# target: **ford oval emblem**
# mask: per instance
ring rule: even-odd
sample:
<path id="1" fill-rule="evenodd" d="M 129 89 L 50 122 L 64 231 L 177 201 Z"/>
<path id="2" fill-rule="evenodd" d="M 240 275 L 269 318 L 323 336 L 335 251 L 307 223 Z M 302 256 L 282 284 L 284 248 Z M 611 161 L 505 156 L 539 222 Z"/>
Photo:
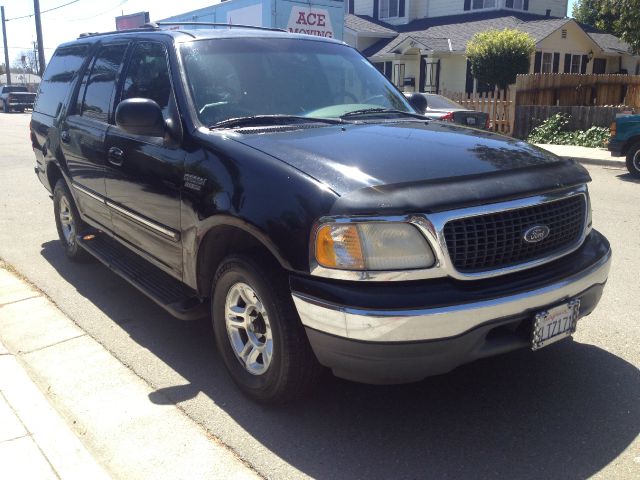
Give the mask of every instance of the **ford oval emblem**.
<path id="1" fill-rule="evenodd" d="M 536 243 L 540 242 L 549 236 L 550 230 L 549 226 L 543 225 L 536 225 L 529 228 L 524 232 L 523 237 L 524 241 L 528 243 Z"/>

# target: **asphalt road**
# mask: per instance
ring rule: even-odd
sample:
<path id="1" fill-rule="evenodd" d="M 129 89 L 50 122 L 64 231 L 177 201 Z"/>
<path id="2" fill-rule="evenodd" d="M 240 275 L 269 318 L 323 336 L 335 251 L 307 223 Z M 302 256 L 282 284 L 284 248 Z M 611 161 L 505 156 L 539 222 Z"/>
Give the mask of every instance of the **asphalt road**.
<path id="1" fill-rule="evenodd" d="M 522 351 L 466 365 L 449 374 L 406 386 L 378 387 L 357 384 L 326 377 L 314 397 L 288 408 L 267 408 L 252 403 L 239 394 L 226 375 L 215 350 L 209 322 L 184 323 L 177 321 L 97 262 L 78 265 L 67 261 L 57 240 L 50 198 L 33 173 L 34 158 L 28 139 L 29 114 L 0 114 L 0 256 L 50 296 L 67 315 L 155 389 L 149 400 L 158 403 L 176 403 L 188 415 L 240 455 L 265 477 L 277 479 L 315 477 L 385 479 L 424 478 L 582 478 L 595 475 L 604 478 L 640 478 L 640 265 L 640 184 L 622 170 L 590 167 L 594 225 L 610 239 L 614 250 L 614 265 L 601 304 L 595 313 L 580 322 L 576 337 L 536 352 Z"/>

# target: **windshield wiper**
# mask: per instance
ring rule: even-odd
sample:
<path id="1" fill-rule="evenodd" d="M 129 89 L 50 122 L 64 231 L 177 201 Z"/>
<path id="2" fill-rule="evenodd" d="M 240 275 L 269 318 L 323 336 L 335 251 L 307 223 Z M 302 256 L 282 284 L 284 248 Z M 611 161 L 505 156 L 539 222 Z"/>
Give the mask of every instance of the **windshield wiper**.
<path id="1" fill-rule="evenodd" d="M 355 110 L 344 114 L 339 117 L 342 119 L 360 116 L 364 116 L 374 114 L 397 114 L 419 119 L 422 120 L 427 120 L 427 118 L 420 114 L 393 109 L 380 107 L 378 108 L 370 108 Z"/>
<path id="2" fill-rule="evenodd" d="M 257 125 L 285 125 L 295 123 L 315 123 L 338 124 L 344 123 L 341 119 L 321 118 L 309 117 L 293 115 L 285 115 L 276 114 L 272 115 L 257 115 L 233 118 L 221 121 L 209 126 L 210 129 L 229 128 Z"/>

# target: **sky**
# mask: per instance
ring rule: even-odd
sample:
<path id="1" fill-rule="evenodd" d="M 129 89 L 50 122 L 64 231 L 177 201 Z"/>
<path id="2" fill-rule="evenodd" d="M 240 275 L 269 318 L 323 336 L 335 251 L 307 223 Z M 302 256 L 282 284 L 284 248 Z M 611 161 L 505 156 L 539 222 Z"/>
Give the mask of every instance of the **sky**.
<path id="1" fill-rule="evenodd" d="M 115 30 L 115 17 L 149 10 L 151 21 L 158 20 L 218 3 L 218 0 L 180 0 L 176 1 L 156 0 L 78 0 L 66 6 L 47 12 L 45 10 L 61 6 L 74 0 L 40 0 L 41 19 L 46 60 L 48 60 L 57 46 L 61 43 L 75 39 L 83 32 L 100 32 Z M 10 65 L 26 49 L 32 49 L 36 38 L 34 16 L 12 20 L 6 23 Z M 4 6 L 6 20 L 33 14 L 33 0 L 0 0 L 0 5 Z M 0 41 L 0 63 L 4 64 L 4 51 Z"/>
<path id="2" fill-rule="evenodd" d="M 45 49 L 45 58 L 49 59 L 58 44 L 77 38 L 80 33 L 89 32 L 111 31 L 115 29 L 115 16 L 149 10 L 152 21 L 161 19 L 218 3 L 218 0 L 180 0 L 176 1 L 156 0 L 40 0 L 40 7 L 42 14 L 43 42 Z M 20 56 L 22 51 L 33 48 L 33 43 L 36 39 L 34 17 L 30 16 L 25 18 L 15 18 L 33 14 L 33 0 L 0 0 L 0 4 L 5 5 L 5 18 L 12 19 L 6 23 L 9 52 L 9 58 L 11 65 Z M 572 6 L 575 0 L 570 0 L 568 12 L 571 16 Z M 4 57 L 0 55 L 0 63 L 4 63 Z M 60 7 L 49 12 L 44 10 Z"/>

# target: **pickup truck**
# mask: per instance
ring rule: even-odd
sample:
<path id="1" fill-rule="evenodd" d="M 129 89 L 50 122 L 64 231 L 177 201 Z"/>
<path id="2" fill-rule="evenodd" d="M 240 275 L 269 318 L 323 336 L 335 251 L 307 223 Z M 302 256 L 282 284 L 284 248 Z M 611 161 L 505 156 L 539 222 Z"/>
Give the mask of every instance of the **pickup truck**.
<path id="1" fill-rule="evenodd" d="M 521 141 L 447 122 L 432 121 L 417 112 L 420 97 L 408 99 L 355 49 L 333 39 L 236 25 L 226 29 L 206 29 L 164 30 L 164 25 L 117 33 L 88 35 L 59 47 L 47 67 L 32 116 L 30 133 L 37 177 L 50 193 L 61 247 L 71 260 L 95 257 L 179 319 L 211 318 L 218 353 L 227 372 L 243 392 L 261 402 L 284 402 L 308 392 L 325 369 L 352 381 L 383 384 L 409 382 L 449 371 L 467 362 L 521 348 L 537 351 L 573 335 L 579 319 L 591 313 L 599 302 L 610 269 L 611 251 L 608 241 L 592 225 L 588 172 L 573 160 L 562 159 Z"/>
<path id="2" fill-rule="evenodd" d="M 626 157 L 626 165 L 629 172 L 634 176 L 640 178 L 640 115 L 619 115 L 611 125 L 610 132 L 610 139 L 608 144 L 608 148 L 612 156 L 620 157 L 622 156 Z"/>
<path id="3" fill-rule="evenodd" d="M 0 102 L 5 113 L 8 113 L 13 110 L 23 112 L 27 109 L 32 109 L 37 94 L 29 92 L 27 88 L 23 86 L 14 86 L 10 85 L 8 86 L 4 86 L 0 88 Z"/>

